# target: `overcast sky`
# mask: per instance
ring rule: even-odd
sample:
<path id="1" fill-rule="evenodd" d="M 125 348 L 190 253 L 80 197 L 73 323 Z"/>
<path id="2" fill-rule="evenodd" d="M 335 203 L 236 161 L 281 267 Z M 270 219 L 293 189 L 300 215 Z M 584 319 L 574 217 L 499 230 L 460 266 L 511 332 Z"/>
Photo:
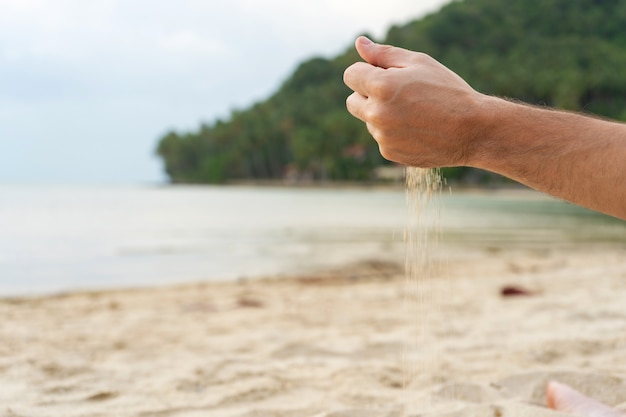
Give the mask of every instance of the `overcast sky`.
<path id="1" fill-rule="evenodd" d="M 0 182 L 123 183 L 164 181 L 161 164 L 153 154 L 158 138 L 169 129 L 194 130 L 202 121 L 209 122 L 270 95 L 303 59 L 316 55 L 333 56 L 350 45 L 357 34 L 367 32 L 379 38 L 394 23 L 400 24 L 440 8 L 446 0 L 66 0 L 0 0 Z"/>

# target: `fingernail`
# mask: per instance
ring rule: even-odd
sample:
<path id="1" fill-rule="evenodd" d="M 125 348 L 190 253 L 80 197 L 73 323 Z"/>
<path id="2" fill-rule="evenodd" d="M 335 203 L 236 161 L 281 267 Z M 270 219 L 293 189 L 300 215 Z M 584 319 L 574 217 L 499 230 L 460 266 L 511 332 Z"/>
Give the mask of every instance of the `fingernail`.
<path id="1" fill-rule="evenodd" d="M 363 46 L 367 46 L 373 43 L 370 39 L 364 36 L 360 36 L 362 37 L 359 37 L 359 41 Z"/>

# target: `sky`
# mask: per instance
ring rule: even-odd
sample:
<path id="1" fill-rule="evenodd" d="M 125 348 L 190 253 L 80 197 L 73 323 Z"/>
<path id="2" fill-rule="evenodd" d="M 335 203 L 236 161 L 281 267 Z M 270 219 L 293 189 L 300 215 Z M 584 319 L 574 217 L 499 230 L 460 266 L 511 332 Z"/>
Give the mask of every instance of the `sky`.
<path id="1" fill-rule="evenodd" d="M 0 0 L 0 183 L 158 183 L 166 181 L 160 161 L 153 153 L 158 139 L 169 130 L 188 131 L 228 115 L 233 109 L 242 109 L 271 95 L 302 60 L 315 56 L 332 57 L 351 45 L 355 37 L 363 32 L 381 38 L 392 24 L 401 24 L 439 9 L 446 0 L 89 0 Z"/>

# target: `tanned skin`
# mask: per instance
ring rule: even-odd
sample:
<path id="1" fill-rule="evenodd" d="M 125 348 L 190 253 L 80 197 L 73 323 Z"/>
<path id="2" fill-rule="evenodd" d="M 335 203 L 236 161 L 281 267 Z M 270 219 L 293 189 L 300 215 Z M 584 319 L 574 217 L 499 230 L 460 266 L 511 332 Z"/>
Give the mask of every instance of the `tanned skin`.
<path id="1" fill-rule="evenodd" d="M 355 92 L 347 98 L 347 109 L 356 117 L 365 122 L 385 158 L 405 165 L 423 167 L 469 166 L 492 171 L 564 200 L 626 220 L 626 125 L 580 114 L 530 106 L 479 93 L 456 74 L 426 54 L 374 43 L 362 36 L 356 40 L 356 49 L 365 61 L 353 64 L 344 72 L 344 82 Z"/>
<path id="2" fill-rule="evenodd" d="M 535 107 L 482 94 L 476 91 L 459 76 L 426 54 L 374 43 L 363 36 L 356 40 L 356 49 L 365 62 L 354 63 L 344 72 L 344 81 L 354 92 L 346 101 L 349 112 L 364 122 L 378 144 L 383 157 L 401 164 L 426 168 L 435 167 L 468 166 L 492 171 L 564 200 L 626 220 L 626 125 L 579 114 Z M 551 408 L 588 417 L 625 417 L 622 413 L 585 396 L 568 386 L 552 381 L 546 388 L 547 403 Z"/>

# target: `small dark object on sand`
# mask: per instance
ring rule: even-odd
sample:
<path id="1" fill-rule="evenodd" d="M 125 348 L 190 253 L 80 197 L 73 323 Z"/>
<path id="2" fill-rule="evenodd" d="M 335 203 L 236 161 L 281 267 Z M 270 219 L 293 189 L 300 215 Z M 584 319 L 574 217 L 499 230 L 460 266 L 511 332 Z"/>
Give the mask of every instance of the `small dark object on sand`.
<path id="1" fill-rule="evenodd" d="M 265 305 L 262 301 L 255 299 L 246 297 L 242 297 L 237 300 L 237 304 L 239 307 L 246 308 L 261 308 Z"/>
<path id="2" fill-rule="evenodd" d="M 538 295 L 540 292 L 525 289 L 521 287 L 513 285 L 509 285 L 502 287 L 500 293 L 502 297 L 506 297 L 527 296 L 531 296 Z"/>

